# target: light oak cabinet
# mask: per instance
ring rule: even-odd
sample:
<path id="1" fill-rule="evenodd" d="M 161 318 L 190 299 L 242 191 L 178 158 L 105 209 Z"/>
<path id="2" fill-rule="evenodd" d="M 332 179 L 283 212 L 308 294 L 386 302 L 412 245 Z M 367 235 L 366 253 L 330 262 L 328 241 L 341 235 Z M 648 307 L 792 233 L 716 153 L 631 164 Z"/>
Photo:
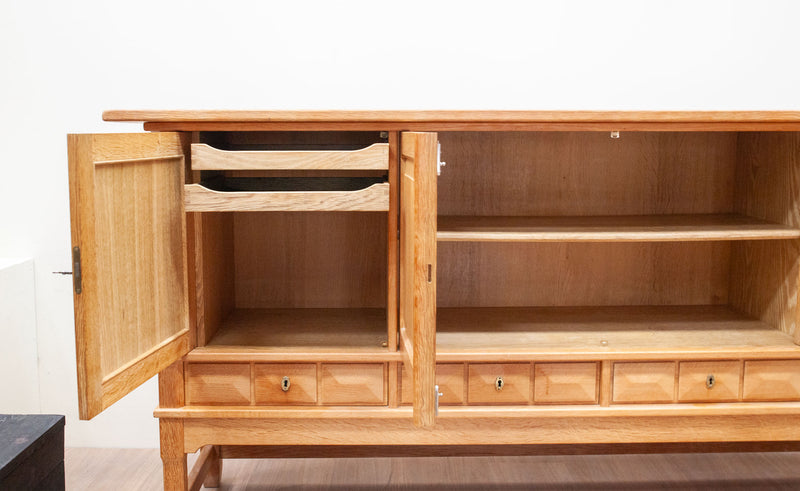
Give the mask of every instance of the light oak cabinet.
<path id="1" fill-rule="evenodd" d="M 218 485 L 222 458 L 286 455 L 473 454 L 490 444 L 495 452 L 544 452 L 553 445 L 790 442 L 800 440 L 800 357 L 797 300 L 800 271 L 800 112 L 679 113 L 502 112 L 137 112 L 111 111 L 105 119 L 143 121 L 147 134 L 69 135 L 69 155 L 80 417 L 93 417 L 151 376 L 159 373 L 160 425 L 166 489 Z M 202 451 L 193 473 L 186 472 L 186 453 Z"/>

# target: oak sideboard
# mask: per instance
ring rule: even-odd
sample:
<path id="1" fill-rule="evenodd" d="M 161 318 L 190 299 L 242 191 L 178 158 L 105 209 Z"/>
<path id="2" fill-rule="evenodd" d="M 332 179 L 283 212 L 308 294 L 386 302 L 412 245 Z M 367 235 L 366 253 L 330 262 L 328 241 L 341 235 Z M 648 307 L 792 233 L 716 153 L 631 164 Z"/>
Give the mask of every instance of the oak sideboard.
<path id="1" fill-rule="evenodd" d="M 800 439 L 800 331 L 797 326 L 800 267 L 800 112 L 319 111 L 106 111 L 105 121 L 143 121 L 145 133 L 68 135 L 76 342 L 81 419 L 90 419 L 152 376 L 159 375 L 159 419 L 165 490 L 218 486 L 223 458 L 344 455 L 467 455 L 671 446 L 788 448 Z M 201 452 L 193 471 L 187 472 L 187 453 Z"/>

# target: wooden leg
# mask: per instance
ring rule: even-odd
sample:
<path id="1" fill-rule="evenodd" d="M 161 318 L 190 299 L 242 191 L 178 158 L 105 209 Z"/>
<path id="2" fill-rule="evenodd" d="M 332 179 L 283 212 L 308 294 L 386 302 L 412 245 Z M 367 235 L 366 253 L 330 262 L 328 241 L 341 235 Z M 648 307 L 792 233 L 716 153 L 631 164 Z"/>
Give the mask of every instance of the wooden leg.
<path id="1" fill-rule="evenodd" d="M 160 433 L 160 439 L 161 455 L 163 466 L 163 473 L 164 491 L 187 491 L 188 487 L 187 459 L 183 449 L 183 422 L 180 420 L 168 419 L 159 419 Z"/>
<path id="2" fill-rule="evenodd" d="M 218 446 L 214 448 L 214 452 L 209 457 L 209 461 L 207 473 L 204 482 L 204 486 L 207 488 L 217 488 L 220 484 L 222 468 L 222 460 L 220 456 L 220 449 Z"/>

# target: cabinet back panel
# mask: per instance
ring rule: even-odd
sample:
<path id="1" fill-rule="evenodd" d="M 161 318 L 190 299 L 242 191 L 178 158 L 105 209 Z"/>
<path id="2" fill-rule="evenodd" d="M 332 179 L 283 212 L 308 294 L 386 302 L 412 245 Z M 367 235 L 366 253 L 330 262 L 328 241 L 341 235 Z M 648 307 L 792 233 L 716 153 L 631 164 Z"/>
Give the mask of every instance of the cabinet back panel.
<path id="1" fill-rule="evenodd" d="M 522 216 L 575 215 L 628 215 L 733 212 L 736 166 L 737 134 L 724 132 L 622 132 L 619 139 L 612 139 L 608 132 L 534 132 L 484 133 L 451 132 L 439 133 L 443 160 L 447 162 L 438 181 L 439 215 L 499 215 Z"/>
<path id="2" fill-rule="evenodd" d="M 467 307 L 649 305 L 699 305 L 727 303 L 731 246 L 728 242 L 649 243 L 493 243 L 439 242 L 438 249 L 437 306 L 442 307 Z"/>
<path id="3" fill-rule="evenodd" d="M 386 258 L 387 242 L 386 213 L 337 213 L 271 212 L 267 213 L 234 213 L 234 234 L 235 276 L 234 283 L 236 308 L 326 308 L 385 307 L 387 295 Z"/>

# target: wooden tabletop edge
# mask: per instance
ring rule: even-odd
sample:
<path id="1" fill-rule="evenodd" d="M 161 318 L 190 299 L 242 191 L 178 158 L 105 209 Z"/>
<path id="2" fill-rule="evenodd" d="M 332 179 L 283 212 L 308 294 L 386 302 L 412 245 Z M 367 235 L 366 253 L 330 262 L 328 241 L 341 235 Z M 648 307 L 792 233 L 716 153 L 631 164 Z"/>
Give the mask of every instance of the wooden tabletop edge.
<path id="1" fill-rule="evenodd" d="M 232 123 L 263 122 L 278 123 L 282 122 L 305 123 L 379 123 L 384 122 L 405 123 L 476 123 L 485 122 L 530 123 L 681 123 L 706 122 L 800 123 L 800 111 L 577 111 L 475 110 L 402 110 L 366 110 L 350 111 L 346 110 L 296 111 L 278 110 L 274 111 L 254 110 L 108 110 L 103 112 L 103 121 L 158 122 L 221 122 Z"/>

